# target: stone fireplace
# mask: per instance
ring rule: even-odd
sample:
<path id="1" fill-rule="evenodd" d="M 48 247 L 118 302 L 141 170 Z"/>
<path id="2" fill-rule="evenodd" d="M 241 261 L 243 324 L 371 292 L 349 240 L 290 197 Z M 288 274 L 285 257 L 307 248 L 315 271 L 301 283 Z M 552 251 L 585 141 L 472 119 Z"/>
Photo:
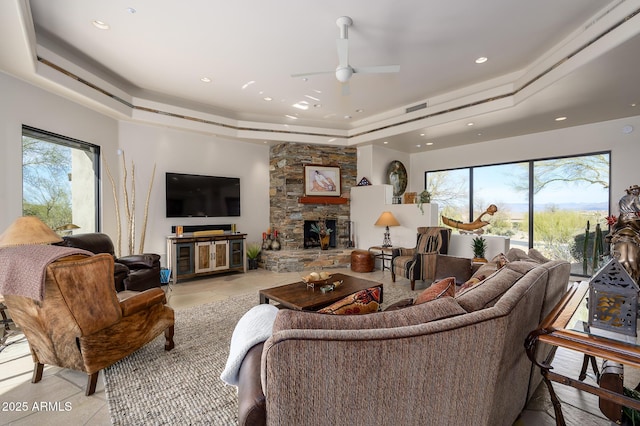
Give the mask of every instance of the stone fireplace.
<path id="1" fill-rule="evenodd" d="M 300 271 L 311 268 L 344 267 L 349 265 L 350 245 L 350 210 L 349 197 L 351 187 L 356 186 L 357 168 L 357 149 L 352 147 L 284 143 L 270 147 L 270 228 L 278 231 L 282 249 L 276 252 L 268 250 L 262 253 L 261 266 L 273 271 Z M 341 197 L 315 197 L 310 200 L 305 197 L 304 184 L 304 165 L 340 166 Z M 330 249 L 324 251 L 320 250 L 317 234 L 309 232 L 310 224 L 328 217 L 334 230 L 331 234 Z"/>
<path id="2" fill-rule="evenodd" d="M 357 148 L 293 143 L 284 143 L 270 147 L 270 227 L 278 230 L 283 250 L 300 250 L 305 248 L 305 221 L 315 222 L 323 218 L 329 218 L 335 221 L 335 232 L 332 232 L 332 248 L 345 248 L 349 246 L 350 237 L 349 233 L 350 207 L 348 200 L 351 187 L 356 186 L 357 168 Z M 342 200 L 347 199 L 345 203 L 331 203 L 335 200 L 321 200 L 313 202 L 300 202 L 305 197 L 304 184 L 304 166 L 312 164 L 340 167 Z"/>

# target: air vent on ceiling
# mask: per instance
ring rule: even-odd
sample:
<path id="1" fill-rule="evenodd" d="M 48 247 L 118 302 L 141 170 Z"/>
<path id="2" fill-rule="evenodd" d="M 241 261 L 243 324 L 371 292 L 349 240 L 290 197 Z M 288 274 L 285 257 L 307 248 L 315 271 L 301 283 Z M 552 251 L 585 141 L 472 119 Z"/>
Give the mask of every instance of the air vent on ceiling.
<path id="1" fill-rule="evenodd" d="M 406 109 L 406 113 L 410 113 L 418 110 L 425 109 L 427 106 L 427 102 L 420 104 L 407 108 Z"/>

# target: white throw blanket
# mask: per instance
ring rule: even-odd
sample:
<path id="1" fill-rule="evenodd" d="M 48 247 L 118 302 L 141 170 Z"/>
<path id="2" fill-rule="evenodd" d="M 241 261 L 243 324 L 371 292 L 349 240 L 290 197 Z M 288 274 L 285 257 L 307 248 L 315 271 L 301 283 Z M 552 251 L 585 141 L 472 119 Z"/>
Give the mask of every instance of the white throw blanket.
<path id="1" fill-rule="evenodd" d="M 278 310 L 275 306 L 267 304 L 260 304 L 247 311 L 238 322 L 233 332 L 230 345 L 230 353 L 224 369 L 220 377 L 222 381 L 230 385 L 237 386 L 239 378 L 239 370 L 246 354 L 253 346 L 266 340 L 271 336 L 273 326 Z"/>

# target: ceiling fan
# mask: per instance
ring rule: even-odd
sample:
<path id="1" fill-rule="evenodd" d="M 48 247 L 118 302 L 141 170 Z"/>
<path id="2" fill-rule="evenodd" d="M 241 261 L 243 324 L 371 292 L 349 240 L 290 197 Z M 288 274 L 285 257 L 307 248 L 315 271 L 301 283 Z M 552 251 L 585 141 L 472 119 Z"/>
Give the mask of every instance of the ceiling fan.
<path id="1" fill-rule="evenodd" d="M 353 74 L 364 73 L 393 73 L 401 71 L 399 65 L 361 67 L 354 68 L 350 65 L 348 59 L 349 50 L 348 39 L 348 27 L 352 25 L 353 21 L 350 17 L 342 16 L 337 19 L 336 24 L 340 30 L 340 36 L 337 40 L 337 48 L 339 63 L 335 71 L 325 71 L 295 74 L 291 77 L 305 77 L 305 76 L 335 73 L 336 79 L 343 84 L 343 95 L 348 93 L 348 82 Z"/>

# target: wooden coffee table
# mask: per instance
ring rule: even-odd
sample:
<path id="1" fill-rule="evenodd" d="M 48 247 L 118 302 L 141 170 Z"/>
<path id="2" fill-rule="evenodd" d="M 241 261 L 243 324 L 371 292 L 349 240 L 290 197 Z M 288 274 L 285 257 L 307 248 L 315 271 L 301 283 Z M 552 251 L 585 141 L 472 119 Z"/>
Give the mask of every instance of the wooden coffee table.
<path id="1" fill-rule="evenodd" d="M 335 273 L 325 283 L 330 284 L 336 281 L 343 280 L 343 283 L 332 291 L 324 293 L 319 288 L 325 284 L 324 280 L 315 284 L 313 288 L 307 286 L 306 282 L 300 281 L 294 283 L 261 290 L 259 292 L 260 303 L 268 303 L 272 300 L 279 303 L 284 307 L 295 310 L 317 310 L 329 305 L 349 295 L 368 288 L 375 287 L 380 287 L 380 302 L 382 302 L 383 292 L 383 284 L 381 283 L 339 273 Z"/>

